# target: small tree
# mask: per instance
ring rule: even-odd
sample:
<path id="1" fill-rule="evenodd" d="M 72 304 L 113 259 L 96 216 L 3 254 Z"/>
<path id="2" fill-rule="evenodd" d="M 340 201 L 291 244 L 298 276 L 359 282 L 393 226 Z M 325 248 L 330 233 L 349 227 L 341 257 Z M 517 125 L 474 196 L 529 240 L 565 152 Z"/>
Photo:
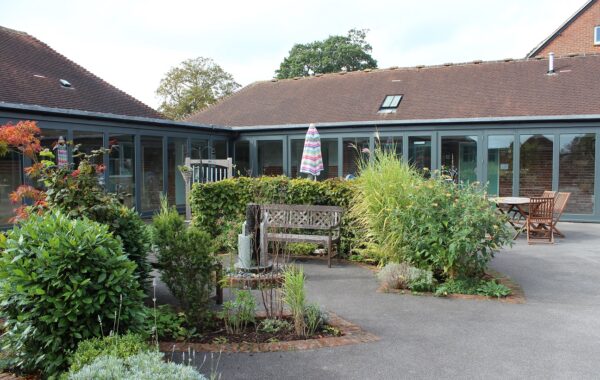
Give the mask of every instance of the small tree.
<path id="1" fill-rule="evenodd" d="M 161 202 L 161 211 L 154 216 L 153 222 L 154 234 L 154 242 L 158 248 L 158 262 L 161 269 L 161 278 L 181 305 L 191 323 L 199 323 L 208 322 L 210 311 L 208 305 L 210 294 L 215 285 L 212 274 L 217 262 L 214 252 L 214 246 L 208 233 L 195 227 L 186 227 L 183 219 L 174 207 L 169 207 L 164 197 Z"/>
<path id="2" fill-rule="evenodd" d="M 288 56 L 284 59 L 276 73 L 277 78 L 281 79 L 308 76 L 312 74 L 318 74 L 344 71 L 352 71 L 370 68 L 377 68 L 377 62 L 371 55 L 372 47 L 365 40 L 368 29 L 351 29 L 346 36 L 331 36 L 322 41 L 316 41 L 305 44 L 295 44 L 290 51 Z"/>
<path id="3" fill-rule="evenodd" d="M 199 58 L 185 60 L 180 65 L 169 70 L 161 81 L 156 93 L 162 100 L 158 110 L 171 119 L 180 120 L 214 103 L 223 97 L 231 94 L 240 87 L 231 74 L 225 71 L 210 58 L 197 57 Z"/>

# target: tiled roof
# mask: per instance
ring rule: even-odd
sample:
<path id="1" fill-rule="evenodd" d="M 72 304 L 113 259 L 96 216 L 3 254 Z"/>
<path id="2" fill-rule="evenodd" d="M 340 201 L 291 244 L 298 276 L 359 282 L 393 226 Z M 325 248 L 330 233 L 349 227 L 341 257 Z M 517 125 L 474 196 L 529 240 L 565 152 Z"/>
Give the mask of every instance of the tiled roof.
<path id="1" fill-rule="evenodd" d="M 534 116 L 581 115 L 600 114 L 600 55 L 555 58 L 555 75 L 547 75 L 548 59 L 508 60 L 489 62 L 474 61 L 470 63 L 408 68 L 395 68 L 345 73 L 329 74 L 304 78 L 256 82 L 204 110 L 189 117 L 187 121 L 232 126 L 258 126 L 314 123 L 328 123 L 395 120 L 426 120 L 456 118 L 474 118 Z M 404 95 L 396 113 L 377 113 L 386 95 Z"/>
<path id="2" fill-rule="evenodd" d="M 57 108 L 98 112 L 122 115 L 155 118 L 164 118 L 160 113 L 106 82 L 60 54 L 41 41 L 25 33 L 6 28 L 0 27 L 0 102 L 34 105 Z M 71 84 L 70 89 L 60 84 L 62 78 Z"/>

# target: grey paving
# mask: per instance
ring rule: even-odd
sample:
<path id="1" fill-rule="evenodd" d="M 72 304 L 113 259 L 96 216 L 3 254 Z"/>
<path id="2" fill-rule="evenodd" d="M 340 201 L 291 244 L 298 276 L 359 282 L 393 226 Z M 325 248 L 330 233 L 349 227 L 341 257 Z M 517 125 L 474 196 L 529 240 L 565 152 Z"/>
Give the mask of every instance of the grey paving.
<path id="1" fill-rule="evenodd" d="M 297 352 L 248 354 L 222 354 L 218 367 L 223 379 L 403 379 L 440 378 L 473 379 L 585 379 L 600 378 L 600 224 L 562 224 L 568 237 L 551 246 L 529 246 L 521 238 L 513 248 L 500 252 L 491 264 L 493 268 L 510 276 L 524 288 L 528 302 L 522 306 L 491 301 L 460 300 L 376 293 L 377 283 L 373 273 L 367 269 L 351 265 L 338 265 L 331 269 L 318 262 L 303 263 L 308 276 L 307 285 L 310 299 L 382 338 L 375 343 Z"/>

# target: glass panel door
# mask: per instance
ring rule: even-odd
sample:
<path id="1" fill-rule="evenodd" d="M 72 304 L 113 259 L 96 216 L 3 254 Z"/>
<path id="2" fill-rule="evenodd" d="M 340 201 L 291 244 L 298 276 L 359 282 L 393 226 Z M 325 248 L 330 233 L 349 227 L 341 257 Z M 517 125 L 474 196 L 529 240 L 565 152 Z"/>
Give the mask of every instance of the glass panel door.
<path id="1" fill-rule="evenodd" d="M 588 133 L 584 134 L 560 134 L 559 191 L 564 192 L 570 192 L 571 195 L 566 207 L 565 212 L 575 214 L 592 214 L 594 211 L 595 161 L 596 137 L 594 133 Z"/>
<path id="2" fill-rule="evenodd" d="M 553 168 L 553 145 L 554 135 L 520 135 L 520 160 L 519 183 L 519 192 L 522 196 L 531 197 L 541 196 L 545 190 L 552 190 Z"/>
<path id="3" fill-rule="evenodd" d="M 168 160 L 168 187 L 167 191 L 168 197 L 168 201 L 170 205 L 185 205 L 185 183 L 183 177 L 179 171 L 179 166 L 183 165 L 187 156 L 187 139 L 183 138 L 174 138 L 168 137 L 168 148 L 167 152 Z"/>
<path id="4" fill-rule="evenodd" d="M 266 176 L 278 176 L 284 174 L 283 161 L 283 140 L 259 140 L 257 143 L 258 167 L 258 174 Z"/>
<path id="5" fill-rule="evenodd" d="M 151 211 L 160 208 L 160 196 L 163 191 L 163 141 L 162 137 L 141 136 L 141 155 L 142 161 L 141 165 L 142 171 L 142 188 L 141 201 L 142 211 Z"/>
<path id="6" fill-rule="evenodd" d="M 394 152 L 398 157 L 402 157 L 403 141 L 402 136 L 382 136 L 376 140 L 377 147 L 387 152 Z"/>
<path id="7" fill-rule="evenodd" d="M 317 178 L 318 179 L 336 178 L 338 175 L 338 139 L 321 139 L 321 152 L 323 164 L 323 170 Z M 311 176 L 305 173 L 300 173 L 300 168 L 304 147 L 305 139 L 292 139 L 290 143 L 291 147 L 291 178 L 303 177 L 306 178 Z"/>
<path id="8" fill-rule="evenodd" d="M 443 136 L 441 139 L 441 165 L 442 173 L 451 177 L 454 182 L 459 183 L 472 183 L 477 181 L 477 158 L 478 136 Z"/>
<path id="9" fill-rule="evenodd" d="M 494 196 L 511 196 L 513 193 L 513 158 L 514 136 L 510 135 L 499 135 L 497 136 L 488 136 L 488 155 L 487 172 L 488 194 Z"/>
<path id="10" fill-rule="evenodd" d="M 409 146 L 409 150 L 408 155 L 409 163 L 419 170 L 425 171 L 429 171 L 431 168 L 431 136 L 410 136 L 408 139 Z"/>
<path id="11" fill-rule="evenodd" d="M 369 137 L 358 137 L 356 138 L 343 138 L 343 173 L 344 177 L 349 176 L 357 176 L 359 169 L 361 160 L 368 160 L 369 156 Z"/>
<path id="12" fill-rule="evenodd" d="M 134 204 L 135 188 L 135 147 L 133 135 L 112 135 L 108 137 L 110 150 L 108 175 L 109 173 L 108 186 L 108 191 L 116 193 L 123 197 L 124 203 L 131 208 Z"/>

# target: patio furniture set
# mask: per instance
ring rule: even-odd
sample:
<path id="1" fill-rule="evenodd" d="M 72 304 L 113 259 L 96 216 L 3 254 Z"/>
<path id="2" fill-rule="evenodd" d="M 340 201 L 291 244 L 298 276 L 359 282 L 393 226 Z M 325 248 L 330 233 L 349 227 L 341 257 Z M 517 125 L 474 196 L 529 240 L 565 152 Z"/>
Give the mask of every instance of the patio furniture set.
<path id="1" fill-rule="evenodd" d="M 494 197 L 492 199 L 496 204 L 500 212 L 509 216 L 509 222 L 515 230 L 514 240 L 524 231 L 527 235 L 528 244 L 537 241 L 546 241 L 550 243 L 554 243 L 554 235 L 565 237 L 563 233 L 556 227 L 565 209 L 571 193 L 567 192 L 544 191 L 542 195 L 538 197 Z"/>

